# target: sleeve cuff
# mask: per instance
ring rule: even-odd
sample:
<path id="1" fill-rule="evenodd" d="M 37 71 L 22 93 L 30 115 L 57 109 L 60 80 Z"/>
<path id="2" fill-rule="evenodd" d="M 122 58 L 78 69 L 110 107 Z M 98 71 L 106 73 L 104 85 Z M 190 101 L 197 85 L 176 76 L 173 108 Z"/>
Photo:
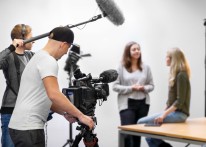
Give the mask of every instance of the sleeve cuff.
<path id="1" fill-rule="evenodd" d="M 16 49 L 14 45 L 11 44 L 8 48 L 11 52 L 15 51 L 15 49 Z"/>

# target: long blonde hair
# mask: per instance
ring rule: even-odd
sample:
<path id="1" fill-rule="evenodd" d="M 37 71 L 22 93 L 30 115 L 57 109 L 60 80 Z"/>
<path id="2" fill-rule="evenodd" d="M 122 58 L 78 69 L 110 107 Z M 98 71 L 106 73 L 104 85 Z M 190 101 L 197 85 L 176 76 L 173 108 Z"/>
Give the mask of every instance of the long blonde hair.
<path id="1" fill-rule="evenodd" d="M 170 87 L 174 86 L 176 75 L 181 71 L 185 71 L 190 79 L 190 67 L 187 60 L 186 59 L 183 52 L 178 48 L 176 47 L 174 48 L 173 48 L 167 51 L 167 56 L 170 57 L 171 61 L 170 68 L 169 85 Z"/>

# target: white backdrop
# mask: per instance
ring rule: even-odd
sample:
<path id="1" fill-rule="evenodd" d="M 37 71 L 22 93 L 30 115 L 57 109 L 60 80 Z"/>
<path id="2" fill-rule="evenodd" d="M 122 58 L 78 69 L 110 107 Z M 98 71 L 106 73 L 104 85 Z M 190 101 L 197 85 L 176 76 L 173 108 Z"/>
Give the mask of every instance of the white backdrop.
<path id="1" fill-rule="evenodd" d="M 71 29 L 75 32 L 75 43 L 80 44 L 83 53 L 91 53 L 93 57 L 81 59 L 78 63 L 80 65 L 81 71 L 87 74 L 91 73 L 94 77 L 98 77 L 101 72 L 108 69 L 115 69 L 120 62 L 125 44 L 130 41 L 134 41 L 139 42 L 142 48 L 143 61 L 150 65 L 155 83 L 155 89 L 151 94 L 151 101 L 150 114 L 163 110 L 167 97 L 167 90 L 168 68 L 165 63 L 166 49 L 176 46 L 182 48 L 190 63 L 192 72 L 191 83 L 192 90 L 191 105 L 191 114 L 190 118 L 200 117 L 204 117 L 204 83 L 205 79 L 204 75 L 205 71 L 204 65 L 205 51 L 205 28 L 203 24 L 203 19 L 206 18 L 206 0 L 148 0 L 116 0 L 115 2 L 119 7 L 123 13 L 125 18 L 125 23 L 120 26 L 115 26 L 106 18 L 101 19 L 83 26 Z M 55 27 L 62 25 L 72 24 L 73 25 L 88 20 L 92 17 L 100 13 L 95 0 L 40 0 L 23 0 L 19 1 L 11 0 L 0 1 L 0 51 L 7 47 L 11 43 L 10 36 L 10 32 L 14 25 L 20 23 L 29 24 L 33 29 L 33 37 L 48 32 Z M 120 123 L 117 107 L 117 94 L 111 90 L 112 83 L 110 84 L 110 94 L 102 106 L 96 106 L 97 126 L 95 130 L 99 139 L 99 147 L 118 147 L 118 130 L 117 128 Z M 60 116 L 54 114 L 54 118 L 48 123 L 47 129 L 48 147 L 62 147 L 69 137 L 69 124 Z M 59 80 L 61 88 L 68 87 L 68 74 L 63 70 L 67 56 L 65 56 L 59 62 L 60 71 L 59 72 Z M 43 38 L 34 44 L 33 51 L 37 51 L 45 45 L 47 39 Z M 1 71 L 0 76 L 0 97 L 2 97 L 5 87 L 5 80 Z M 73 139 L 78 132 L 73 124 Z M 182 143 L 171 143 L 177 147 L 183 146 Z M 147 146 L 143 138 L 141 146 Z M 84 146 L 81 142 L 80 147 Z"/>

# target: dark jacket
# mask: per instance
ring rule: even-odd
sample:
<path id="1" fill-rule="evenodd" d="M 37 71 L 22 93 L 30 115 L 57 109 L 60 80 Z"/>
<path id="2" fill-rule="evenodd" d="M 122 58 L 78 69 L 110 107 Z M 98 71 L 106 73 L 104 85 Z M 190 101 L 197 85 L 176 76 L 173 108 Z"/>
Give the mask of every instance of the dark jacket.
<path id="1" fill-rule="evenodd" d="M 29 51 L 25 51 L 23 55 L 22 53 L 21 55 L 14 52 L 15 48 L 13 45 L 10 45 L 10 46 L 1 52 L 0 53 L 0 69 L 3 70 L 4 76 L 7 83 L 7 85 L 3 96 L 1 109 L 1 113 L 4 114 L 12 114 L 16 101 L 17 96 L 19 88 L 19 83 L 21 75 L 26 65 L 32 56 L 33 54 L 33 52 Z M 19 63 L 19 79 L 18 76 L 16 67 L 15 62 L 17 62 L 14 57 L 13 53 L 15 54 Z M 13 88 L 13 92 L 12 90 Z M 23 59 L 25 60 L 22 60 Z"/>

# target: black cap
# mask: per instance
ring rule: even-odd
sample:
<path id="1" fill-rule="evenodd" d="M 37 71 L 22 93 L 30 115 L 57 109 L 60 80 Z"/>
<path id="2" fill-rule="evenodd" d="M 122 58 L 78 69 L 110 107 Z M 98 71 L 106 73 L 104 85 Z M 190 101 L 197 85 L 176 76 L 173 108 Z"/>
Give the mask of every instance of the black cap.
<path id="1" fill-rule="evenodd" d="M 53 29 L 50 33 L 49 38 L 57 41 L 66 42 L 70 44 L 72 44 L 74 39 L 74 33 L 67 27 L 57 27 Z"/>

